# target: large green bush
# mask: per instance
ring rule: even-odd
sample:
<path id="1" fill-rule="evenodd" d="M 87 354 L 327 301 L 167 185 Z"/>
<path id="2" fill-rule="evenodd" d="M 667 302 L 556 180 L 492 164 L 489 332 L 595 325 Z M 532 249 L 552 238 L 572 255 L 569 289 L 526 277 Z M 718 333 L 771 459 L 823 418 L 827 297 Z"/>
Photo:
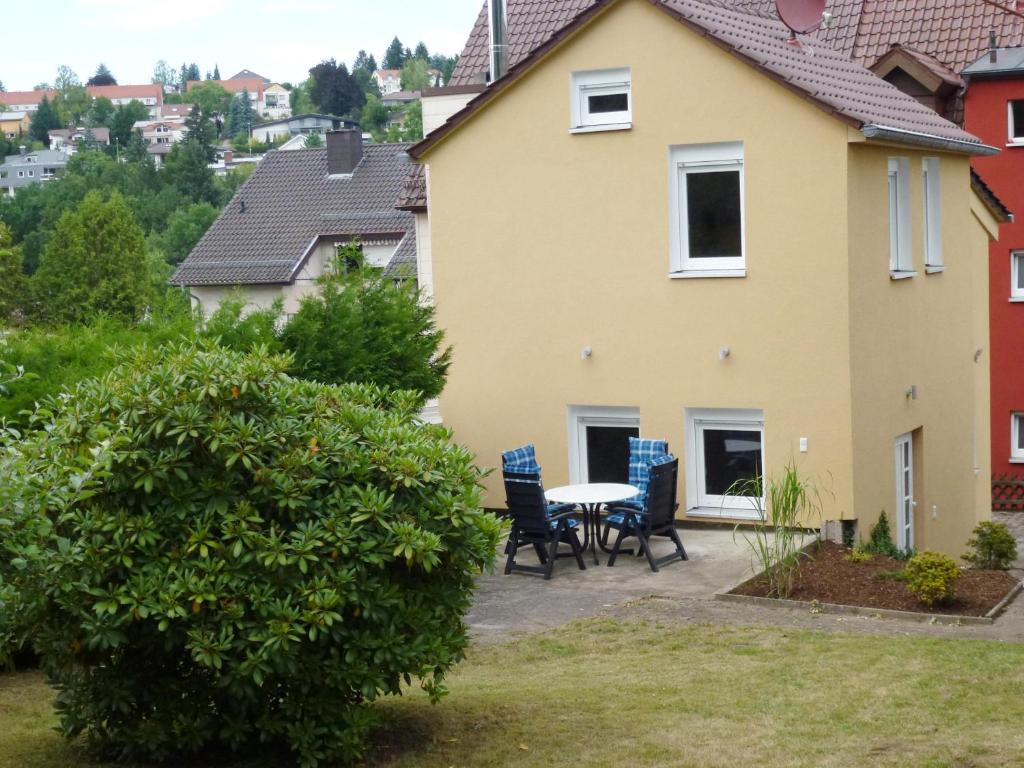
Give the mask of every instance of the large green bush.
<path id="1" fill-rule="evenodd" d="M 1007 570 L 1015 563 L 1018 553 L 1016 541 L 1005 524 L 986 521 L 978 524 L 972 532 L 972 537 L 966 542 L 970 550 L 961 557 L 974 568 L 992 570 Z"/>
<path id="2" fill-rule="evenodd" d="M 38 574 L 21 598 L 32 603 L 35 643 L 58 694 L 59 727 L 69 736 L 84 734 L 101 755 L 123 759 L 184 759 L 225 749 L 241 753 L 265 742 L 290 748 L 305 766 L 359 755 L 373 717 L 365 702 L 399 691 L 415 677 L 434 697 L 443 694 L 443 676 L 462 656 L 468 639 L 462 616 L 469 607 L 475 574 L 492 565 L 501 523 L 480 508 L 480 475 L 469 452 L 453 444 L 447 430 L 415 421 L 416 395 L 363 385 L 330 386 L 287 377 L 288 359 L 259 350 L 249 353 L 180 346 L 143 351 L 101 380 L 90 380 L 37 419 L 47 427 L 8 445 L 2 467 L 19 490 L 21 513 L 13 526 L 24 531 L 26 519 L 49 521 L 34 541 L 10 539 L 23 569 Z"/>
<path id="3" fill-rule="evenodd" d="M 938 602 L 946 602 L 952 600 L 955 595 L 956 584 L 961 575 L 961 571 L 950 557 L 939 553 L 925 551 L 915 555 L 908 560 L 905 572 L 907 589 L 914 594 L 924 603 L 930 606 Z"/>

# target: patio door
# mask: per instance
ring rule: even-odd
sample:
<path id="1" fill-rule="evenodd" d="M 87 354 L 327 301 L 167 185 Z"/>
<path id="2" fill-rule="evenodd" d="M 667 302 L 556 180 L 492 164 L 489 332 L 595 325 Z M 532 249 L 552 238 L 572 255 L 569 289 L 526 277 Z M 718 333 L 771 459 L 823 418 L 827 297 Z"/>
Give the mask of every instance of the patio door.
<path id="1" fill-rule="evenodd" d="M 640 419 L 638 409 L 593 407 L 572 407 L 570 411 L 570 449 L 571 483 L 624 483 L 628 481 L 629 437 L 640 437 Z"/>
<path id="2" fill-rule="evenodd" d="M 913 522 L 916 503 L 914 499 L 913 450 L 912 434 L 909 433 L 896 438 L 895 451 L 897 502 L 896 529 L 897 545 L 900 549 L 905 551 L 913 548 L 914 536 Z"/>

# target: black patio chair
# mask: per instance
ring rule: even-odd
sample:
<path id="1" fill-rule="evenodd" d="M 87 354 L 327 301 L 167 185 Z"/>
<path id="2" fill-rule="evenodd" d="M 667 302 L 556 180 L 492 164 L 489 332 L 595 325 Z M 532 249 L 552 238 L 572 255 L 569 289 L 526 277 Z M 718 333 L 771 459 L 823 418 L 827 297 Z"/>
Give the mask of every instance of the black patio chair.
<path id="1" fill-rule="evenodd" d="M 618 533 L 607 564 L 612 567 L 620 551 L 623 539 L 635 536 L 653 572 L 658 572 L 660 566 L 676 560 L 687 561 L 688 557 L 675 526 L 675 514 L 678 508 L 677 493 L 678 458 L 651 466 L 643 512 L 629 506 L 610 506 L 603 538 L 607 540 L 610 529 L 616 529 Z M 671 554 L 655 559 L 648 543 L 653 536 L 665 537 L 672 540 L 676 548 Z"/>
<path id="2" fill-rule="evenodd" d="M 576 530 L 579 522 L 572 517 L 572 511 L 549 514 L 541 483 L 534 478 L 524 479 L 514 477 L 515 473 L 505 473 L 506 502 L 512 522 L 512 527 L 506 548 L 507 558 L 504 573 L 508 575 L 516 571 L 542 574 L 545 580 L 550 580 L 556 560 L 560 557 L 574 557 L 580 570 L 586 569 L 582 556 L 582 549 Z M 541 566 L 526 566 L 516 562 L 519 548 L 529 545 L 535 547 Z M 558 549 L 561 543 L 569 544 L 573 552 L 559 554 Z"/>

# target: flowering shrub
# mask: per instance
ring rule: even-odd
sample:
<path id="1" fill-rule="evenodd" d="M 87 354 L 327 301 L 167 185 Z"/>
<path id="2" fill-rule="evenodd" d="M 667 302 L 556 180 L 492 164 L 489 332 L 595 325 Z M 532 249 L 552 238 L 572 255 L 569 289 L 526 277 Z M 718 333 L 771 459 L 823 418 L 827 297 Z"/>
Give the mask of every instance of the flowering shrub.
<path id="1" fill-rule="evenodd" d="M 35 645 L 58 692 L 59 727 L 69 736 L 83 734 L 102 756 L 128 760 L 185 759 L 198 753 L 243 752 L 261 743 L 288 747 L 305 766 L 359 756 L 373 717 L 365 702 L 399 691 L 415 677 L 434 698 L 444 694 L 443 676 L 462 656 L 468 639 L 462 618 L 470 604 L 475 575 L 492 564 L 501 531 L 500 523 L 480 508 L 479 474 L 468 451 L 453 444 L 447 430 L 415 421 L 416 394 L 359 385 L 333 386 L 291 379 L 284 372 L 290 360 L 260 350 L 247 354 L 187 345 L 139 353 L 101 380 L 90 380 L 34 418 L 40 429 L 7 446 L 1 467 L 19 488 L 19 518 L 0 533 L 34 580 L 22 582 L 21 602 L 31 605 Z M 45 521 L 41 529 L 26 526 L 28 520 Z"/>

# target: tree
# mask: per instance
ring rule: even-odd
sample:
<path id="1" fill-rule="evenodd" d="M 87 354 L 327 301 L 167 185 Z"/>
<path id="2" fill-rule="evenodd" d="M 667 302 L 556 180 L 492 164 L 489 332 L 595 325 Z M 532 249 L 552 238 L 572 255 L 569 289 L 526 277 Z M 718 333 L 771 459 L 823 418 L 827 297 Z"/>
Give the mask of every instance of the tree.
<path id="1" fill-rule="evenodd" d="M 86 83 L 87 86 L 99 86 L 118 85 L 117 81 L 104 63 L 100 63 L 94 75 Z"/>
<path id="2" fill-rule="evenodd" d="M 367 97 L 367 102 L 361 111 L 360 127 L 364 131 L 372 133 L 377 138 L 386 128 L 390 112 L 374 94 Z"/>
<path id="3" fill-rule="evenodd" d="M 215 63 L 215 66 L 213 72 L 213 79 L 218 81 L 222 78 L 219 69 L 219 65 Z"/>
<path id="4" fill-rule="evenodd" d="M 185 140 L 197 143 L 205 148 L 207 162 L 212 162 L 215 157 L 214 144 L 217 138 L 218 133 L 209 114 L 197 104 L 193 106 L 184 124 L 187 136 Z"/>
<path id="5" fill-rule="evenodd" d="M 84 86 L 79 85 L 70 87 L 60 92 L 54 102 L 63 125 L 77 125 L 88 112 L 92 104 L 92 100 Z"/>
<path id="6" fill-rule="evenodd" d="M 367 53 L 366 51 L 361 49 L 357 54 L 352 66 L 352 72 L 354 76 L 356 71 L 363 69 L 372 71 L 369 66 L 371 57 Z"/>
<path id="7" fill-rule="evenodd" d="M 424 42 L 420 41 L 417 45 L 413 54 L 414 58 L 429 62 L 430 58 L 429 52 Z"/>
<path id="8" fill-rule="evenodd" d="M 66 65 L 59 65 L 57 72 L 57 76 L 53 86 L 57 91 L 62 93 L 73 87 L 81 86 L 81 82 L 77 74 L 71 68 Z"/>
<path id="9" fill-rule="evenodd" d="M 149 109 L 141 102 L 134 99 L 127 104 L 120 104 L 115 108 L 114 113 L 109 122 L 111 144 L 115 147 L 127 147 L 136 122 L 149 119 Z"/>
<path id="10" fill-rule="evenodd" d="M 169 182 L 175 186 L 181 196 L 195 202 L 205 201 L 215 205 L 219 203 L 220 196 L 214 181 L 213 171 L 209 167 L 209 149 L 198 140 L 190 137 L 184 141 L 174 145 L 165 159 L 163 171 Z"/>
<path id="11" fill-rule="evenodd" d="M 253 108 L 248 89 L 244 88 L 242 92 L 233 98 L 229 107 L 226 130 L 230 136 L 242 132 L 248 137 L 256 120 L 256 114 Z"/>
<path id="12" fill-rule="evenodd" d="M 216 219 L 219 213 L 218 209 L 206 202 L 199 202 L 173 212 L 168 220 L 166 229 L 160 234 L 151 238 L 151 244 L 163 253 L 165 260 L 172 265 L 180 264 L 185 259 Z"/>
<path id="13" fill-rule="evenodd" d="M 288 358 L 259 349 L 245 354 L 209 345 L 184 344 L 134 352 L 108 375 L 84 383 L 40 415 L 41 426 L 0 454 L 0 487 L 19 489 L 0 509 L 18 564 L 4 569 L 15 577 L 38 628 L 35 645 L 52 680 L 59 687 L 61 731 L 70 738 L 86 735 L 94 749 L 132 763 L 160 761 L 190 764 L 227 751 L 247 756 L 287 748 L 303 766 L 350 764 L 360 757 L 375 720 L 367 702 L 399 693 L 415 677 L 434 701 L 444 694 L 444 676 L 462 658 L 469 641 L 464 615 L 471 608 L 475 576 L 492 566 L 503 529 L 499 520 L 481 508 L 481 474 L 470 451 L 453 443 L 446 428 L 418 423 L 414 396 L 370 386 L 332 386 L 290 378 Z M 36 524 L 27 542 L 16 534 Z"/>
<path id="14" fill-rule="evenodd" d="M 215 115 L 227 115 L 234 96 L 221 85 L 212 81 L 204 81 L 194 85 L 189 89 L 187 98 L 193 103 L 201 107 L 202 111 L 211 117 Z"/>
<path id="15" fill-rule="evenodd" d="M 422 102 L 417 101 L 406 108 L 406 116 L 402 130 L 402 140 L 408 142 L 419 142 L 423 137 Z"/>
<path id="16" fill-rule="evenodd" d="M 290 102 L 292 114 L 295 115 L 310 113 L 317 111 L 317 107 L 312 101 L 309 95 L 313 82 L 313 78 L 309 77 L 302 83 L 295 84 L 290 93 Z"/>
<path id="17" fill-rule="evenodd" d="M 191 81 L 197 81 L 201 80 L 200 71 L 197 64 L 193 62 L 189 64 L 182 63 L 180 71 L 180 91 L 183 93 L 188 90 L 188 83 Z"/>
<path id="18" fill-rule="evenodd" d="M 304 141 L 304 148 L 319 148 L 323 146 L 323 141 L 319 134 L 315 133 L 312 133 L 307 135 Z"/>
<path id="19" fill-rule="evenodd" d="M 32 140 L 42 142 L 47 148 L 50 144 L 49 131 L 60 128 L 61 121 L 56 109 L 44 95 L 30 121 L 29 135 Z"/>
<path id="20" fill-rule="evenodd" d="M 365 96 L 349 74 L 345 63 L 337 64 L 333 58 L 322 62 L 309 70 L 313 82 L 309 95 L 313 102 L 324 112 L 334 115 L 344 116 L 361 107 L 365 102 Z"/>
<path id="21" fill-rule="evenodd" d="M 400 70 L 403 66 L 406 60 L 405 49 L 397 36 L 396 36 L 388 47 L 383 60 L 382 67 L 385 69 L 391 69 Z"/>
<path id="22" fill-rule="evenodd" d="M 429 64 L 425 59 L 414 58 L 407 61 L 402 68 L 401 75 L 401 87 L 403 91 L 418 92 L 433 86 L 429 69 Z"/>
<path id="23" fill-rule="evenodd" d="M 112 119 L 115 113 L 115 108 L 111 100 L 104 96 L 99 96 L 93 100 L 87 115 L 87 120 L 91 126 L 105 126 L 109 127 Z"/>
<path id="24" fill-rule="evenodd" d="M 0 93 L 6 93 L 7 91 L 3 83 L 3 81 L 0 81 Z"/>
<path id="25" fill-rule="evenodd" d="M 100 313 L 131 320 L 140 318 L 155 298 L 148 272 L 143 232 L 121 194 L 113 191 L 106 201 L 99 191 L 93 191 L 73 210 L 62 215 L 42 256 L 38 270 L 32 279 L 34 293 L 39 304 L 38 313 L 49 321 L 79 322 Z"/>
<path id="26" fill-rule="evenodd" d="M 164 87 L 172 86 L 176 84 L 177 78 L 175 71 L 171 68 L 165 60 L 159 60 L 154 66 L 153 75 L 151 81 L 154 84 L 158 84 Z"/>
<path id="27" fill-rule="evenodd" d="M 451 348 L 441 349 L 444 335 L 436 326 L 433 306 L 421 302 L 413 281 L 396 284 L 393 278 L 364 263 L 360 244 L 355 242 L 340 248 L 334 267 L 321 282 L 321 293 L 304 298 L 298 311 L 282 332 L 283 346 L 295 356 L 294 372 L 299 376 L 329 383 L 357 382 L 378 384 L 419 391 L 421 403 L 440 394 L 451 362 Z"/>
<path id="28" fill-rule="evenodd" d="M 14 245 L 11 230 L 0 220 L 0 328 L 5 324 L 12 313 L 23 308 L 27 291 L 27 285 L 24 273 L 21 252 L 20 248 Z"/>
<path id="29" fill-rule="evenodd" d="M 431 57 L 431 67 L 441 72 L 441 85 L 447 84 L 451 79 L 458 61 L 459 55 L 451 56 L 447 56 L 436 54 Z"/>

